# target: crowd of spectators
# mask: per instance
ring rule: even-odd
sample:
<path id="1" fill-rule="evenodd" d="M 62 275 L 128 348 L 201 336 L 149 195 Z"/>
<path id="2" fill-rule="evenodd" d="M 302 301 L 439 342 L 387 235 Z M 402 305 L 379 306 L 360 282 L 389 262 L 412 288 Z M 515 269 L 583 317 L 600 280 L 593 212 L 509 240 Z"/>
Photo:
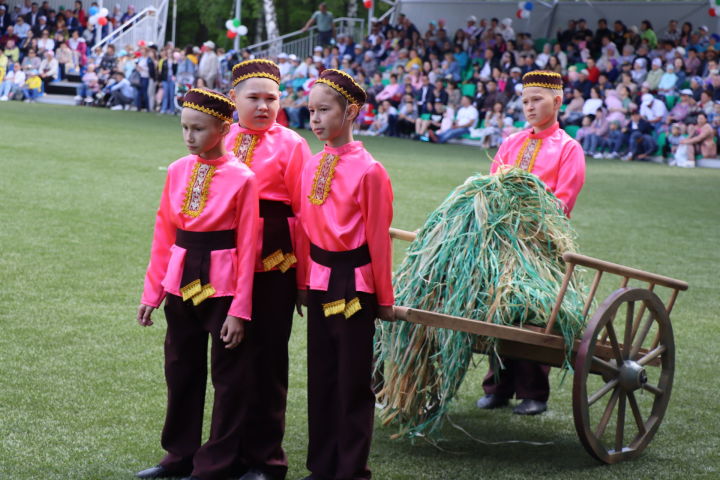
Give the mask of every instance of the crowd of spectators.
<path id="1" fill-rule="evenodd" d="M 528 34 L 514 31 L 512 19 L 468 17 L 465 26 L 450 34 L 443 20 L 431 21 L 422 32 L 403 14 L 395 25 L 387 18 L 373 22 L 370 33 L 357 43 L 348 35 L 327 36 L 305 59 L 282 52 L 273 57 L 281 69 L 281 103 L 286 123 L 295 128 L 304 128 L 308 121 L 307 96 L 310 86 L 324 68 L 337 68 L 350 74 L 368 91 L 368 101 L 355 122 L 357 135 L 387 135 L 440 143 L 459 138 L 471 138 L 486 148 L 497 147 L 505 137 L 526 126 L 522 108 L 522 75 L 530 70 L 547 69 L 561 73 L 566 85 L 560 125 L 578 139 L 589 156 L 645 161 L 662 155 L 672 164 L 692 167 L 695 157 L 714 158 L 720 125 L 720 34 L 673 20 L 657 32 L 649 19 L 637 26 L 600 19 L 593 31 L 583 19 L 573 20 L 553 38 L 535 39 Z M 93 48 L 95 38 L 81 2 L 56 12 L 28 0 L 10 10 L 5 0 L 0 0 L 0 101 L 13 98 L 33 101 L 48 83 L 74 73 L 83 76 L 76 99 L 78 103 L 174 114 L 183 91 L 195 85 L 228 90 L 232 65 L 251 56 L 250 51 L 226 52 L 209 41 L 200 46 L 126 45 L 122 47 Z M 116 6 L 109 17 L 108 29 L 115 28 L 135 13 L 132 8 L 122 13 Z"/>

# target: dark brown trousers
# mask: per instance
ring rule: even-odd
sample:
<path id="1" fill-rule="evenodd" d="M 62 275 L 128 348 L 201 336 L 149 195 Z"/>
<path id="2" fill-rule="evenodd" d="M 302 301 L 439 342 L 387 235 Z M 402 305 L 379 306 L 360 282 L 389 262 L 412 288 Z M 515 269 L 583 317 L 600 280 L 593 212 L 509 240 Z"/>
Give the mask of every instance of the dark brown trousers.
<path id="1" fill-rule="evenodd" d="M 285 416 L 288 385 L 288 344 L 291 332 L 296 295 L 296 275 L 294 267 L 285 273 L 274 271 L 254 274 L 252 321 L 246 324 L 244 341 L 245 349 L 245 373 L 243 384 L 248 393 L 240 401 L 238 408 L 242 415 L 241 443 L 239 452 L 241 461 L 245 468 L 256 468 L 277 478 L 285 478 L 288 462 L 282 444 L 285 428 Z"/>
<path id="2" fill-rule="evenodd" d="M 372 478 L 367 464 L 372 436 L 375 398 L 371 386 L 371 376 L 373 356 L 373 340 L 377 310 L 377 303 L 374 295 L 358 293 L 362 309 L 348 319 L 341 314 L 325 318 L 321 302 L 323 292 L 309 290 L 308 298 L 308 399 L 309 441 L 307 467 L 312 473 L 314 478 L 334 480 L 359 480 Z"/>
<path id="3" fill-rule="evenodd" d="M 550 370 L 549 366 L 526 360 L 511 359 L 503 357 L 502 362 L 505 368 L 501 368 L 497 360 L 491 357 L 490 366 L 483 382 L 483 389 L 486 394 L 493 394 L 507 398 L 515 396 L 519 399 L 528 399 L 546 402 L 549 398 L 550 388 L 548 379 Z"/>
<path id="4" fill-rule="evenodd" d="M 203 480 L 225 479 L 237 461 L 240 440 L 241 418 L 237 404 L 248 394 L 243 383 L 245 341 L 236 348 L 228 351 L 220 337 L 220 332 L 233 297 L 208 298 L 197 307 L 175 295 L 168 295 L 165 304 L 165 313 L 168 325 L 165 341 L 165 372 L 168 391 L 167 414 L 161 440 L 162 447 L 168 452 L 160 464 L 175 472 L 184 473 L 189 472 Z M 209 439 L 202 445 L 201 440 L 207 376 L 208 335 L 211 340 L 210 363 L 214 397 Z"/>

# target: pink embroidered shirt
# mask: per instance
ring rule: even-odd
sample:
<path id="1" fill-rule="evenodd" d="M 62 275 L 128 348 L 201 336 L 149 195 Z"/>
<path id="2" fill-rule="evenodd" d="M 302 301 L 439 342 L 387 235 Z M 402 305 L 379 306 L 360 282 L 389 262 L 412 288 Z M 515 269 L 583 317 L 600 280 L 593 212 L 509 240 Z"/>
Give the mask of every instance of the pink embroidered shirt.
<path id="1" fill-rule="evenodd" d="M 255 173 L 260 200 L 278 201 L 291 206 L 296 216 L 288 218 L 292 244 L 295 252 L 306 250 L 306 238 L 298 220 L 300 195 L 300 176 L 304 162 L 312 156 L 307 143 L 299 134 L 275 122 L 267 131 L 257 131 L 248 129 L 236 124 L 231 125 L 230 132 L 225 138 L 225 144 L 227 151 L 232 153 Z M 262 261 L 263 218 L 259 218 L 258 238 L 256 250 L 255 272 L 265 271 Z M 307 265 L 305 260 L 297 256 L 297 271 L 298 287 L 305 288 Z"/>
<path id="2" fill-rule="evenodd" d="M 534 134 L 532 128 L 515 133 L 503 141 L 494 158 L 491 168 L 491 173 L 495 173 L 500 165 L 510 165 L 522 168 L 538 176 L 563 204 L 565 212 L 569 217 L 578 195 L 583 186 L 585 179 L 585 156 L 581 145 L 556 124 L 538 134 Z"/>
<path id="3" fill-rule="evenodd" d="M 216 292 L 211 297 L 234 296 L 228 314 L 247 320 L 251 319 L 252 290 L 258 222 L 258 197 L 255 177 L 249 169 L 235 160 L 230 153 L 222 157 L 212 160 L 206 160 L 194 155 L 184 157 L 172 163 L 169 167 L 157 214 L 149 264 L 147 269 L 141 303 L 158 308 L 167 293 L 181 296 L 180 290 L 186 250 L 175 244 L 177 229 L 200 232 L 235 230 L 237 248 L 211 251 L 209 280 Z"/>
<path id="4" fill-rule="evenodd" d="M 392 263 L 389 230 L 393 214 L 393 194 L 390 179 L 384 167 L 367 152 L 360 141 L 354 141 L 337 148 L 327 146 L 304 165 L 302 176 L 302 223 L 311 243 L 323 249 L 331 251 L 349 251 L 367 243 L 372 263 L 354 269 L 356 290 L 376 294 L 379 306 L 389 306 L 395 304 L 391 278 Z M 309 266 L 308 285 L 313 290 L 327 290 L 331 269 L 310 260 L 308 255 Z"/>

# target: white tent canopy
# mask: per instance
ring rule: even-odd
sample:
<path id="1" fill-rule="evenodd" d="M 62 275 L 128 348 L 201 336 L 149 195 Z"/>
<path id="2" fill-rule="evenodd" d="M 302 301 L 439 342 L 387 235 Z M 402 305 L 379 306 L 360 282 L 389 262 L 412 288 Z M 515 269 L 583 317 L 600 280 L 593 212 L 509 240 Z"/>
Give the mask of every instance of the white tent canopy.
<path id="1" fill-rule="evenodd" d="M 529 19 L 518 19 L 515 15 L 519 7 L 519 1 L 500 1 L 456 0 L 435 1 L 429 0 L 398 0 L 395 5 L 396 12 L 406 14 L 421 32 L 425 31 L 429 22 L 433 20 L 444 19 L 450 37 L 459 28 L 464 27 L 469 16 L 474 15 L 479 19 L 496 17 L 500 19 L 507 17 L 513 20 L 512 26 L 516 32 L 528 32 L 535 38 L 554 38 L 558 29 L 565 29 L 569 19 L 585 18 L 589 28 L 595 30 L 598 18 L 607 18 L 610 29 L 615 20 L 621 19 L 626 26 L 639 25 L 641 21 L 646 19 L 650 21 L 658 34 L 666 28 L 669 20 L 674 19 L 682 23 L 689 20 L 696 28 L 702 25 L 707 25 L 711 32 L 720 32 L 720 17 L 710 17 L 707 10 L 715 5 L 715 1 L 548 1 L 532 0 L 534 6 Z"/>

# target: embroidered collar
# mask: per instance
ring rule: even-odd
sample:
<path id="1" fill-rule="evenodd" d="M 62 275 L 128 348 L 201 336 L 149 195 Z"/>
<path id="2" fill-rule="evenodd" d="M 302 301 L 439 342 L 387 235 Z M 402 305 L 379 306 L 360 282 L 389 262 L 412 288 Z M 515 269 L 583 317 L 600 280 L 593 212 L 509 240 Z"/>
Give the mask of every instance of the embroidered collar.
<path id="1" fill-rule="evenodd" d="M 215 166 L 221 165 L 227 162 L 230 158 L 230 154 L 227 153 L 223 155 L 214 159 L 206 159 L 201 157 L 197 155 L 193 155 L 195 161 L 199 163 L 204 164 Z"/>
<path id="2" fill-rule="evenodd" d="M 332 147 L 327 144 L 324 145 L 324 152 L 329 154 L 338 156 L 343 155 L 357 151 L 363 148 L 363 143 L 360 141 L 353 141 L 338 147 Z"/>
<path id="3" fill-rule="evenodd" d="M 547 138 L 559 130 L 560 127 L 558 122 L 555 122 L 552 126 L 536 134 L 531 130 L 529 137 L 531 139 L 543 139 Z"/>

